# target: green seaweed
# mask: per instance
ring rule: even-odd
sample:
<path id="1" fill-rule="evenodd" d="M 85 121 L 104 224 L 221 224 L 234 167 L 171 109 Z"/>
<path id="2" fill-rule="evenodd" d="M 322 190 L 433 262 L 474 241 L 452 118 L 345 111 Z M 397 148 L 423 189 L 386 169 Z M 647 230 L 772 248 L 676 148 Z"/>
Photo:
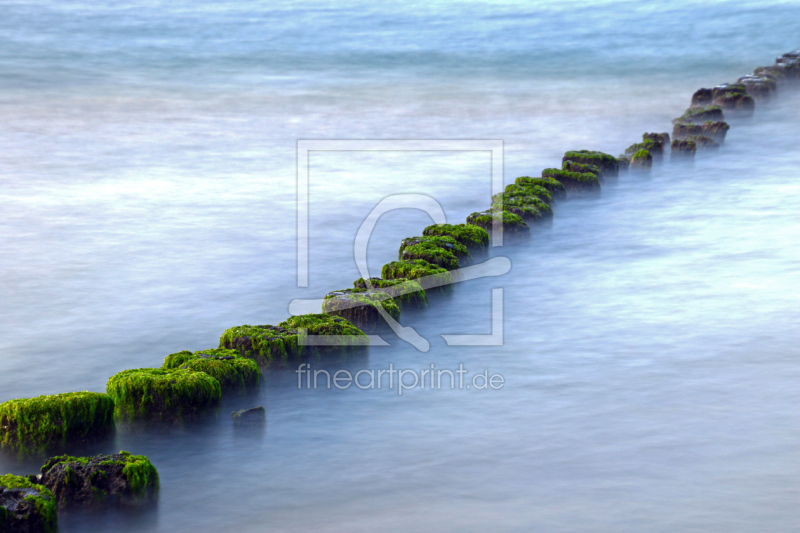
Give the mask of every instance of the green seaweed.
<path id="1" fill-rule="evenodd" d="M 632 169 L 650 169 L 652 165 L 653 158 L 650 152 L 646 149 L 640 149 L 633 154 L 631 158 L 630 167 Z"/>
<path id="2" fill-rule="evenodd" d="M 258 364 L 267 364 L 277 360 L 285 360 L 299 354 L 297 331 L 270 325 L 244 325 L 227 329 L 220 338 L 219 348 L 235 349 L 243 357 L 255 360 Z"/>
<path id="3" fill-rule="evenodd" d="M 199 415 L 218 404 L 221 397 L 221 388 L 218 380 L 206 373 L 179 368 L 171 369 L 142 368 L 123 371 L 109 378 L 107 385 L 107 393 L 114 401 L 116 407 L 115 414 L 122 418 L 133 419 L 147 419 L 167 421 L 181 420 Z"/>
<path id="4" fill-rule="evenodd" d="M 536 196 L 525 194 L 525 189 L 521 187 L 517 187 L 510 192 L 505 192 L 492 197 L 492 209 L 498 209 L 502 203 L 502 209 L 509 212 L 517 215 L 526 220 L 539 220 L 545 218 L 552 218 L 553 214 L 552 208 L 545 202 Z"/>
<path id="5" fill-rule="evenodd" d="M 596 190 L 600 188 L 600 182 L 598 176 L 592 173 L 582 173 L 572 172 L 554 168 L 543 169 L 542 175 L 548 177 L 552 177 L 564 184 L 567 189 L 578 190 Z M 614 160 L 618 171 L 618 163 L 615 157 Z"/>
<path id="6" fill-rule="evenodd" d="M 716 104 L 711 106 L 688 108 L 681 117 L 673 120 L 674 124 L 680 123 L 689 124 L 701 123 L 709 120 L 716 121 L 724 120 L 724 114 L 722 108 Z"/>
<path id="7" fill-rule="evenodd" d="M 223 393 L 232 392 L 244 393 L 258 386 L 260 382 L 260 372 L 257 364 L 254 360 L 241 356 L 237 350 L 218 348 L 195 352 L 183 351 L 167 356 L 162 366 L 163 369 L 170 369 L 183 368 L 194 371 L 205 372 L 219 381 Z"/>
<path id="8" fill-rule="evenodd" d="M 565 197 L 566 193 L 566 189 L 562 183 L 553 178 L 544 177 L 536 178 L 525 176 L 517 177 L 514 184 L 525 188 L 536 187 L 541 187 L 547 190 L 551 194 L 554 199 L 560 199 Z"/>
<path id="9" fill-rule="evenodd" d="M 365 333 L 344 318 L 321 313 L 319 314 L 308 314 L 292 316 L 277 325 L 281 327 L 298 331 L 298 346 L 303 354 L 309 346 L 307 338 L 309 335 L 326 336 L 331 345 L 325 346 L 310 346 L 314 353 L 325 351 L 325 348 L 347 349 L 366 346 L 369 342 Z"/>
<path id="10" fill-rule="evenodd" d="M 89 439 L 102 436 L 113 429 L 114 401 L 104 393 L 78 392 L 43 396 L 27 399 L 14 399 L 0 404 L 0 447 L 17 452 L 21 457 L 43 452 L 56 447 L 64 447 L 69 441 Z"/>
<path id="11" fill-rule="evenodd" d="M 530 227 L 519 215 L 506 211 L 487 210 L 482 212 L 477 212 L 470 214 L 467 218 L 467 224 L 475 225 L 481 227 L 491 233 L 494 220 L 498 220 L 501 224 L 501 228 L 504 233 L 513 234 L 526 234 L 530 231 Z"/>
<path id="12" fill-rule="evenodd" d="M 323 313 L 336 315 L 345 317 L 352 322 L 347 315 L 347 310 L 355 307 L 366 306 L 377 309 L 380 305 L 393 319 L 398 319 L 400 315 L 400 310 L 392 297 L 385 293 L 358 288 L 353 288 L 330 292 L 326 295 L 322 307 Z"/>
<path id="13" fill-rule="evenodd" d="M 481 251 L 485 250 L 489 244 L 489 236 L 487 232 L 481 228 L 465 224 L 435 224 L 425 228 L 423 232 L 423 236 L 449 236 L 470 249 Z"/>
<path id="14" fill-rule="evenodd" d="M 43 529 L 46 533 L 54 533 L 57 528 L 57 514 L 56 501 L 52 492 L 44 486 L 32 482 L 25 477 L 8 474 L 6 475 L 0 475 L 0 489 L 31 489 L 39 493 L 37 495 L 30 494 L 24 498 L 24 501 L 31 502 L 41 517 Z M 4 521 L 8 519 L 9 514 L 4 506 L 0 505 L 3 512 L 0 516 L 0 527 L 2 527 Z"/>
<path id="15" fill-rule="evenodd" d="M 605 177 L 612 178 L 617 178 L 619 171 L 619 164 L 616 158 L 608 154 L 599 151 L 580 150 L 576 151 L 568 151 L 562 158 L 562 166 L 567 161 L 572 161 L 576 163 L 588 164 L 592 164 L 602 169 Z"/>
<path id="16" fill-rule="evenodd" d="M 415 259 L 417 260 L 410 260 L 396 261 L 383 265 L 381 272 L 382 279 L 403 279 L 418 280 L 421 286 L 427 290 L 437 287 L 445 287 L 453 283 L 453 277 L 446 269 L 435 266 L 423 260 Z"/>
<path id="17" fill-rule="evenodd" d="M 99 456 L 109 458 L 96 462 L 98 457 L 76 457 L 65 455 L 50 458 L 41 468 L 41 473 L 45 474 L 58 464 L 70 465 L 75 464 L 86 466 L 91 464 L 108 465 L 118 465 L 123 466 L 122 472 L 134 496 L 145 496 L 151 491 L 157 490 L 159 486 L 159 476 L 156 469 L 146 456 L 133 455 L 124 450 L 112 456 Z M 93 476 L 108 476 L 101 470 L 96 470 Z"/>
<path id="18" fill-rule="evenodd" d="M 423 308 L 428 306 L 427 294 L 418 281 L 403 278 L 386 280 L 381 278 L 369 278 L 371 290 L 378 292 L 384 292 L 390 296 L 401 306 L 410 306 L 418 308 Z M 369 288 L 366 280 L 360 278 L 354 282 L 354 288 L 365 289 Z"/>
<path id="19" fill-rule="evenodd" d="M 456 241 L 453 237 L 443 236 L 404 238 L 399 249 L 399 260 L 408 260 L 421 259 L 448 270 L 458 269 L 460 260 L 471 262 L 471 257 L 466 246 Z"/>
<path id="20" fill-rule="evenodd" d="M 515 183 L 507 185 L 504 192 L 511 195 L 526 196 L 534 196 L 549 206 L 552 205 L 553 199 L 553 194 L 545 188 L 539 185 L 522 185 Z"/>

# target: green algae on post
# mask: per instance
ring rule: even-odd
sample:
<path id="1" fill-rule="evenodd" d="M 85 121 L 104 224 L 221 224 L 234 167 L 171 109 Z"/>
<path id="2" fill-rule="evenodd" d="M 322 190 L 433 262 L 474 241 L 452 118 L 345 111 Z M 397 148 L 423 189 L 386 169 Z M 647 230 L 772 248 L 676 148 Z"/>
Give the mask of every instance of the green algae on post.
<path id="1" fill-rule="evenodd" d="M 279 323 L 279 327 L 298 331 L 298 345 L 301 354 L 305 353 L 309 347 L 312 354 L 318 354 L 325 353 L 329 349 L 347 350 L 367 346 L 369 341 L 365 333 L 342 317 L 322 313 L 318 314 L 306 314 L 289 317 L 286 321 Z M 307 339 L 309 335 L 326 337 L 325 342 L 333 343 L 319 346 L 310 345 Z"/>
<path id="2" fill-rule="evenodd" d="M 483 251 L 487 249 L 489 244 L 489 234 L 481 228 L 465 224 L 435 224 L 425 228 L 423 232 L 423 236 L 446 236 L 451 237 L 471 250 L 479 251 Z"/>
<path id="3" fill-rule="evenodd" d="M 720 121 L 724 120 L 724 116 L 722 108 L 716 104 L 711 106 L 690 108 L 680 117 L 673 120 L 673 124 L 681 123 L 686 124 L 698 124 L 707 121 Z"/>
<path id="4" fill-rule="evenodd" d="M 122 450 L 118 454 L 83 457 L 61 456 L 50 458 L 41 469 L 40 482 L 54 493 L 59 510 L 77 507 L 94 508 L 111 505 L 136 505 L 150 502 L 156 499 L 159 486 L 158 472 L 147 457 L 134 455 Z"/>
<path id="5" fill-rule="evenodd" d="M 391 317 L 396 320 L 400 318 L 400 309 L 391 297 L 385 293 L 357 288 L 329 292 L 325 297 L 322 306 L 323 313 L 338 316 L 346 319 L 362 330 L 371 330 L 383 321 L 379 309 L 383 309 Z"/>
<path id="6" fill-rule="evenodd" d="M 439 287 L 443 289 L 454 282 L 452 275 L 446 269 L 438 267 L 420 259 L 414 260 L 395 261 L 382 266 L 381 274 L 384 279 L 404 279 L 417 280 L 423 288 L 427 290 Z"/>
<path id="7" fill-rule="evenodd" d="M 410 280 L 405 278 L 393 279 L 370 278 L 368 280 L 372 290 L 376 292 L 382 292 L 390 296 L 400 307 L 409 306 L 421 309 L 427 307 L 428 303 L 426 292 L 417 280 Z M 354 282 L 354 288 L 361 289 L 368 289 L 367 280 L 360 278 Z"/>
<path id="8" fill-rule="evenodd" d="M 8 474 L 9 475 L 0 475 L 0 530 L 4 533 L 26 532 L 33 533 L 55 533 L 57 526 L 57 510 L 55 496 L 50 490 L 43 485 L 36 483 L 25 477 Z"/>
<path id="9" fill-rule="evenodd" d="M 553 199 L 563 199 L 566 195 L 566 189 L 563 184 L 554 178 L 544 177 L 537 178 L 526 176 L 522 176 L 515 179 L 514 185 L 526 188 L 537 187 L 541 187 L 548 191 L 552 196 Z"/>
<path id="10" fill-rule="evenodd" d="M 453 271 L 459 267 L 460 262 L 467 264 L 471 263 L 472 259 L 466 246 L 456 241 L 453 237 L 445 236 L 437 236 L 427 237 L 423 236 L 403 239 L 399 249 L 399 260 L 408 260 L 421 259 L 442 268 Z"/>
<path id="11" fill-rule="evenodd" d="M 277 360 L 286 360 L 291 357 L 298 355 L 300 351 L 298 345 L 298 332 L 294 329 L 268 325 L 260 325 L 254 326 L 244 325 L 227 329 L 221 336 L 219 347 L 236 350 L 243 357 L 254 360 L 259 364 L 268 364 Z"/>
<path id="12" fill-rule="evenodd" d="M 506 234 L 513 235 L 527 235 L 530 231 L 530 227 L 519 215 L 506 211 L 499 212 L 492 210 L 488 210 L 481 212 L 477 212 L 470 214 L 467 218 L 467 224 L 474 225 L 482 228 L 491 233 L 494 219 L 500 222 L 502 231 Z"/>
<path id="13" fill-rule="evenodd" d="M 578 151 L 570 151 L 566 152 L 562 159 L 562 165 L 567 161 L 571 161 L 584 164 L 592 164 L 600 168 L 606 177 L 610 178 L 614 178 L 618 177 L 619 171 L 619 164 L 616 158 L 608 154 L 598 151 L 580 150 Z"/>
<path id="14" fill-rule="evenodd" d="M 560 169 L 553 168 L 549 168 L 542 171 L 542 175 L 548 177 L 552 177 L 563 183 L 567 190 L 572 192 L 597 191 L 600 189 L 600 182 L 598 176 L 592 173 L 585 173 L 571 172 Z M 618 163 L 615 157 L 616 172 L 618 176 Z"/>
<path id="15" fill-rule="evenodd" d="M 653 159 L 649 151 L 645 149 L 641 149 L 634 153 L 631 159 L 630 166 L 630 171 L 647 171 L 652 167 L 652 163 Z"/>
<path id="16" fill-rule="evenodd" d="M 105 436 L 113 429 L 114 402 L 111 397 L 102 393 L 86 392 L 76 392 L 11 400 L 0 405 L 0 447 L 23 456 L 45 452 L 50 449 L 62 447 L 71 442 L 91 440 Z"/>
<path id="17" fill-rule="evenodd" d="M 260 380 L 260 371 L 257 364 L 254 360 L 241 356 L 237 350 L 218 348 L 195 352 L 183 351 L 167 356 L 162 366 L 163 369 L 183 368 L 188 370 L 205 372 L 219 381 L 223 393 L 233 392 L 245 393 L 258 387 Z"/>
<path id="18" fill-rule="evenodd" d="M 107 393 L 114 401 L 116 407 L 115 414 L 120 417 L 132 420 L 142 419 L 164 421 L 180 421 L 204 414 L 219 403 L 221 396 L 220 383 L 213 377 L 204 372 L 193 371 L 179 368 L 175 369 L 142 368 L 123 371 L 109 378 L 107 385 Z"/>

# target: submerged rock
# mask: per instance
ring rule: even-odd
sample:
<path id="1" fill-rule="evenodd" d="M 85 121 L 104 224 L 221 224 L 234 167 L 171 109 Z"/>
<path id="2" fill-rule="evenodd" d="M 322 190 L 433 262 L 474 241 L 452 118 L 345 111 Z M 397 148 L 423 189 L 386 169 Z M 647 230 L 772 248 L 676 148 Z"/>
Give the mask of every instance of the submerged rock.
<path id="1" fill-rule="evenodd" d="M 551 177 L 562 183 L 568 191 L 572 193 L 581 192 L 598 192 L 600 189 L 600 181 L 597 175 L 590 173 L 585 173 L 571 172 L 559 169 L 551 168 L 543 170 L 542 175 L 545 177 Z M 619 166 L 617 161 L 614 157 L 615 171 L 617 177 Z"/>
<path id="2" fill-rule="evenodd" d="M 75 392 L 53 395 L 39 396 L 34 398 L 10 400 L 0 404 L 0 448 L 14 452 L 21 456 L 27 456 L 63 447 L 70 443 L 91 441 L 108 436 L 114 427 L 114 400 L 106 394 L 90 392 Z"/>
<path id="3" fill-rule="evenodd" d="M 48 488 L 25 477 L 10 475 L 0 475 L 0 532 L 5 533 L 55 533 L 57 528 L 57 510 L 54 495 Z"/>
<path id="4" fill-rule="evenodd" d="M 723 144 L 730 126 L 726 122 L 718 121 L 714 122 L 708 121 L 703 124 L 700 133 L 693 133 L 692 136 L 702 135 L 708 137 L 721 144 Z"/>
<path id="5" fill-rule="evenodd" d="M 676 159 L 681 159 L 694 158 L 696 151 L 696 143 L 690 139 L 680 140 L 676 139 L 672 141 L 671 150 L 671 158 Z"/>
<path id="6" fill-rule="evenodd" d="M 391 280 L 398 279 L 406 279 L 418 281 L 423 288 L 427 290 L 439 287 L 444 289 L 454 281 L 452 276 L 446 269 L 438 267 L 423 260 L 406 260 L 402 261 L 396 261 L 383 265 L 381 273 L 383 279 Z"/>
<path id="7" fill-rule="evenodd" d="M 107 385 L 107 393 L 114 401 L 116 407 L 115 413 L 118 417 L 131 420 L 153 420 L 167 422 L 174 422 L 199 417 L 218 405 L 221 397 L 220 383 L 215 378 L 204 372 L 193 371 L 179 368 L 175 369 L 142 368 L 123 371 L 109 378 Z"/>
<path id="8" fill-rule="evenodd" d="M 714 98 L 713 101 L 714 105 L 719 107 L 730 113 L 740 115 L 750 115 L 754 112 L 755 104 L 754 98 L 747 93 L 747 88 L 742 84 L 723 84 L 713 89 Z M 724 117 L 716 117 L 708 116 L 704 120 L 717 121 L 723 121 Z"/>
<path id="9" fill-rule="evenodd" d="M 651 153 L 645 149 L 641 149 L 635 152 L 631 158 L 630 169 L 632 171 L 648 171 L 651 169 L 653 160 Z"/>
<path id="10" fill-rule="evenodd" d="M 163 369 L 173 369 L 180 368 L 207 373 L 219 381 L 222 393 L 246 393 L 253 390 L 259 386 L 261 374 L 257 363 L 252 359 L 243 357 L 237 350 L 221 348 L 193 352 L 183 351 L 167 356 L 162 366 Z"/>
<path id="11" fill-rule="evenodd" d="M 590 164 L 597 166 L 602 170 L 605 177 L 610 178 L 617 178 L 619 171 L 619 164 L 616 158 L 608 154 L 596 151 L 580 150 L 578 151 L 570 151 L 566 152 L 562 159 L 562 167 L 565 162 L 570 161 L 577 163 Z"/>
<path id="12" fill-rule="evenodd" d="M 423 236 L 446 236 L 451 237 L 468 248 L 470 250 L 482 252 L 489 248 L 489 234 L 481 228 L 465 224 L 435 224 L 425 228 L 423 232 Z"/>
<path id="13" fill-rule="evenodd" d="M 646 141 L 648 140 L 661 143 L 663 147 L 669 146 L 671 141 L 670 134 L 666 132 L 660 133 L 643 133 L 643 140 Z"/>
<path id="14" fill-rule="evenodd" d="M 98 508 L 117 505 L 127 506 L 151 503 L 157 499 L 159 484 L 159 478 L 157 470 L 145 456 L 135 456 L 124 450 L 117 454 L 88 457 L 61 456 L 50 458 L 42 468 L 37 481 L 53 492 L 59 509 L 83 508 Z"/>
<path id="15" fill-rule="evenodd" d="M 706 151 L 711 150 L 718 149 L 720 145 L 715 141 L 711 138 L 706 136 L 700 135 L 701 136 L 692 137 L 689 139 L 695 143 L 697 150 L 702 151 Z"/>
<path id="16" fill-rule="evenodd" d="M 357 288 L 329 292 L 325 297 L 322 307 L 323 313 L 344 318 L 363 331 L 371 331 L 384 320 L 380 313 L 381 308 L 390 316 L 396 320 L 400 318 L 400 309 L 391 297 L 386 293 Z"/>
<path id="17" fill-rule="evenodd" d="M 243 357 L 254 360 L 259 364 L 267 364 L 276 360 L 283 360 L 299 355 L 300 351 L 298 344 L 298 332 L 294 329 L 268 325 L 260 325 L 254 326 L 245 325 L 227 329 L 220 338 L 219 348 L 236 350 Z"/>
<path id="18" fill-rule="evenodd" d="M 700 135 L 703 131 L 702 125 L 688 123 L 676 122 L 673 128 L 673 140 L 682 140 L 692 136 Z"/>
<path id="19" fill-rule="evenodd" d="M 408 238 L 402 240 L 399 252 L 399 260 L 407 260 L 422 259 L 430 263 L 449 270 L 456 270 L 461 263 L 467 265 L 472 263 L 472 259 L 467 247 L 449 236 L 421 236 Z"/>
<path id="20" fill-rule="evenodd" d="M 691 107 L 703 107 L 711 105 L 713 100 L 713 93 L 712 89 L 706 88 L 699 89 L 693 94 L 691 102 Z"/>
<path id="21" fill-rule="evenodd" d="M 360 278 L 354 282 L 354 288 L 361 289 L 366 289 L 387 294 L 392 297 L 397 304 L 402 308 L 408 306 L 419 309 L 427 307 L 428 303 L 426 292 L 417 281 L 404 278 L 396 279 L 369 278 L 369 286 L 364 278 Z"/>
<path id="22" fill-rule="evenodd" d="M 621 154 L 617 159 L 619 163 L 619 166 L 620 172 L 626 172 L 629 170 L 630 164 L 630 159 L 627 155 Z"/>
<path id="23" fill-rule="evenodd" d="M 532 188 L 539 187 L 543 188 L 549 192 L 554 200 L 562 199 L 566 197 L 566 189 L 563 184 L 554 178 L 544 177 L 535 178 L 533 177 L 524 176 L 516 178 L 514 185 L 526 188 Z"/>
<path id="24" fill-rule="evenodd" d="M 265 408 L 261 406 L 232 412 L 231 415 L 234 426 L 239 426 L 262 425 L 266 422 L 266 417 Z"/>
<path id="25" fill-rule="evenodd" d="M 504 235 L 527 235 L 530 231 L 529 225 L 519 216 L 513 213 L 506 211 L 497 212 L 492 210 L 487 210 L 482 212 L 477 212 L 470 214 L 467 218 L 467 224 L 474 225 L 482 228 L 491 234 L 494 220 L 499 220 Z"/>

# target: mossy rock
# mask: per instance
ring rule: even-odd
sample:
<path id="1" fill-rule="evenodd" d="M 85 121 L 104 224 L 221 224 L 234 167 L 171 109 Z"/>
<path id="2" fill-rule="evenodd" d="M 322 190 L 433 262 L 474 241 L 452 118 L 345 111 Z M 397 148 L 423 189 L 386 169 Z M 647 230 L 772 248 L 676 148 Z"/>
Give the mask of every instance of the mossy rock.
<path id="1" fill-rule="evenodd" d="M 506 194 L 518 196 L 532 196 L 537 198 L 549 206 L 553 205 L 554 196 L 549 190 L 539 185 L 528 185 L 526 186 L 515 184 L 508 184 L 504 190 Z"/>
<path id="2" fill-rule="evenodd" d="M 762 77 L 766 77 L 773 80 L 779 84 L 785 80 L 786 76 L 784 72 L 779 67 L 773 66 L 764 66 L 754 69 L 754 75 Z"/>
<path id="3" fill-rule="evenodd" d="M 445 289 L 453 283 L 453 277 L 446 269 L 435 266 L 423 260 L 407 260 L 402 261 L 395 261 L 387 264 L 382 267 L 381 274 L 382 278 L 387 280 L 402 279 L 417 280 L 424 289 L 428 290 L 439 287 Z"/>
<path id="4" fill-rule="evenodd" d="M 489 234 L 481 228 L 465 224 L 435 224 L 425 228 L 423 232 L 423 236 L 433 237 L 434 236 L 446 236 L 451 237 L 461 244 L 474 251 L 485 251 L 489 245 Z"/>
<path id="5" fill-rule="evenodd" d="M 644 139 L 643 143 L 636 143 L 628 147 L 625 152 L 625 155 L 631 157 L 631 164 L 633 164 L 633 160 L 636 153 L 642 151 L 646 151 L 651 155 L 651 160 L 659 160 L 663 159 L 664 151 L 664 145 L 661 140 Z"/>
<path id="6" fill-rule="evenodd" d="M 467 265 L 472 263 L 472 258 L 466 246 L 456 241 L 453 237 L 445 236 L 420 236 L 403 239 L 399 249 L 399 260 L 408 260 L 421 259 L 447 270 L 455 270 L 462 264 Z"/>
<path id="7" fill-rule="evenodd" d="M 617 159 L 619 163 L 619 166 L 620 172 L 625 172 L 629 170 L 630 164 L 630 157 L 627 156 L 623 154 L 621 154 Z"/>
<path id="8" fill-rule="evenodd" d="M 326 295 L 322 307 L 322 313 L 338 316 L 344 318 L 363 331 L 371 331 L 378 325 L 385 322 L 379 311 L 380 307 L 390 316 L 396 320 L 400 318 L 400 308 L 388 294 L 359 288 L 353 288 L 330 292 Z"/>
<path id="9" fill-rule="evenodd" d="M 115 414 L 119 417 L 131 420 L 151 420 L 169 422 L 191 419 L 204 414 L 218 405 L 221 397 L 221 389 L 219 381 L 205 372 L 193 371 L 180 368 L 171 369 L 143 368 L 123 371 L 109 378 L 107 385 L 107 393 L 114 401 L 116 407 Z"/>
<path id="10" fill-rule="evenodd" d="M 509 212 L 517 215 L 527 222 L 553 218 L 553 212 L 550 206 L 536 196 L 526 194 L 524 188 L 516 186 L 509 192 L 505 192 L 492 197 L 492 209 L 499 209 L 502 201 L 502 209 Z"/>
<path id="11" fill-rule="evenodd" d="M 266 422 L 266 412 L 264 406 L 258 406 L 256 407 L 230 412 L 234 427 L 251 426 L 263 426 Z"/>
<path id="12" fill-rule="evenodd" d="M 717 105 L 716 105 L 702 107 L 690 108 L 680 117 L 674 120 L 673 119 L 673 124 L 681 123 L 686 124 L 700 124 L 706 121 L 719 121 L 724 120 L 723 108 Z M 675 133 L 673 132 L 673 138 Z"/>
<path id="13" fill-rule="evenodd" d="M 693 107 L 705 107 L 711 105 L 713 100 L 713 93 L 712 89 L 708 88 L 701 88 L 696 91 L 692 96 L 691 105 Z"/>
<path id="14" fill-rule="evenodd" d="M 569 172 L 586 173 L 596 174 L 602 183 L 604 177 L 603 170 L 599 167 L 597 165 L 591 164 L 578 163 L 571 160 L 562 162 L 562 169 Z"/>
<path id="15" fill-rule="evenodd" d="M 669 146 L 671 141 L 669 132 L 655 133 L 643 133 L 643 141 L 648 141 L 648 140 L 661 143 L 663 147 Z"/>
<path id="16" fill-rule="evenodd" d="M 547 190 L 551 194 L 553 199 L 562 199 L 566 197 L 566 189 L 563 184 L 554 178 L 542 177 L 537 178 L 525 176 L 517 177 L 514 183 L 515 185 L 527 188 L 537 187 L 541 187 Z"/>
<path id="17" fill-rule="evenodd" d="M 700 135 L 701 136 L 691 137 L 687 139 L 694 142 L 698 151 L 705 151 L 714 150 L 718 149 L 720 145 L 715 141 L 711 138 L 706 136 Z"/>
<path id="18" fill-rule="evenodd" d="M 503 211 L 498 213 L 491 210 L 473 213 L 467 217 L 467 224 L 474 225 L 482 228 L 491 233 L 493 225 L 493 221 L 496 219 L 500 221 L 502 230 L 504 234 L 513 235 L 527 235 L 530 231 L 530 226 L 519 216 L 507 211 Z"/>
<path id="19" fill-rule="evenodd" d="M 182 368 L 194 371 L 205 372 L 219 381 L 222 393 L 245 393 L 258 388 L 260 381 L 260 371 L 256 362 L 252 359 L 243 357 L 237 350 L 221 348 L 193 352 L 183 351 L 167 356 L 162 366 L 163 369 L 171 369 Z"/>
<path id="20" fill-rule="evenodd" d="M 693 140 L 689 139 L 680 140 L 674 139 L 671 146 L 671 158 L 676 159 L 694 158 L 697 148 L 696 144 Z"/>
<path id="21" fill-rule="evenodd" d="M 748 94 L 756 99 L 769 99 L 777 89 L 777 84 L 776 80 L 765 76 L 747 75 L 739 78 L 737 82 L 745 86 Z"/>
<path id="22" fill-rule="evenodd" d="M 631 159 L 630 168 L 633 171 L 649 171 L 652 166 L 653 159 L 651 154 L 648 150 L 644 149 L 640 149 L 632 155 Z"/>
<path id="23" fill-rule="evenodd" d="M 90 392 L 75 392 L 24 399 L 10 400 L 0 405 L 0 447 L 5 450 L 16 452 L 19 456 L 28 456 L 54 449 L 62 448 L 70 443 L 91 441 L 107 436 L 114 428 L 114 403 L 112 398 L 105 394 Z"/>
<path id="24" fill-rule="evenodd" d="M 699 125 L 687 123 L 678 122 L 674 124 L 673 131 L 673 140 L 682 140 L 687 138 L 691 136 L 702 134 L 703 129 L 702 125 Z"/>
<path id="25" fill-rule="evenodd" d="M 714 93 L 713 105 L 718 107 L 732 114 L 743 115 L 750 115 L 754 112 L 755 106 L 755 99 L 747 93 L 746 87 L 742 84 L 723 84 L 713 89 Z M 713 121 L 721 121 L 725 120 L 723 116 L 708 116 L 694 122 Z"/>
<path id="26" fill-rule="evenodd" d="M 571 172 L 559 169 L 551 168 L 542 171 L 542 175 L 546 177 L 551 177 L 556 179 L 564 185 L 568 191 L 575 192 L 595 192 L 600 190 L 600 181 L 597 175 L 590 173 L 583 173 Z M 616 171 L 614 175 L 618 176 L 618 161 L 614 158 Z"/>
<path id="27" fill-rule="evenodd" d="M 730 126 L 725 122 L 720 121 L 714 122 L 710 121 L 703 123 L 700 132 L 690 136 L 704 135 L 703 136 L 709 137 L 720 144 L 724 143 L 725 138 Z"/>
<path id="28" fill-rule="evenodd" d="M 302 355 L 320 355 L 332 352 L 346 352 L 368 346 L 369 340 L 365 333 L 346 319 L 338 316 L 321 313 L 319 314 L 308 314 L 292 316 L 277 325 L 280 327 L 298 331 L 298 345 Z M 312 345 L 307 336 L 322 336 L 327 344 L 323 345 Z"/>
<path id="29" fill-rule="evenodd" d="M 157 470 L 145 456 L 135 456 L 123 450 L 116 454 L 87 457 L 58 456 L 50 458 L 41 469 L 38 481 L 52 491 L 59 509 L 86 508 L 98 508 L 120 505 L 124 506 L 145 504 L 157 500 L 159 485 L 159 478 Z"/>
<path id="30" fill-rule="evenodd" d="M 727 93 L 746 95 L 747 93 L 746 85 L 738 83 L 732 84 L 728 83 L 724 83 L 719 85 L 712 88 L 712 100 L 716 100 L 718 97 L 722 96 Z M 716 103 L 711 105 L 717 105 Z"/>
<path id="31" fill-rule="evenodd" d="M 354 282 L 354 288 L 361 289 L 368 289 L 378 292 L 382 292 L 391 296 L 396 303 L 402 308 L 409 307 L 420 309 L 427 307 L 428 303 L 426 292 L 417 281 L 404 278 L 387 280 L 380 278 L 369 278 L 371 288 L 367 286 L 367 281 L 362 278 L 360 278 Z"/>
<path id="32" fill-rule="evenodd" d="M 619 169 L 619 164 L 616 158 L 606 153 L 596 151 L 581 150 L 577 151 L 570 151 L 566 152 L 562 159 L 562 167 L 564 162 L 569 161 L 586 164 L 592 164 L 598 167 L 602 170 L 605 177 L 610 178 L 614 178 L 618 177 Z"/>
<path id="33" fill-rule="evenodd" d="M 25 477 L 8 474 L 0 476 L 0 532 L 7 533 L 25 532 L 30 533 L 54 533 L 57 529 L 57 510 L 55 497 L 48 488 Z"/>
<path id="34" fill-rule="evenodd" d="M 274 361 L 283 361 L 299 354 L 300 350 L 298 346 L 298 331 L 291 329 L 269 325 L 244 325 L 227 329 L 221 336 L 219 348 L 231 349 L 235 350 L 243 357 L 254 360 L 259 364 L 268 364 Z"/>

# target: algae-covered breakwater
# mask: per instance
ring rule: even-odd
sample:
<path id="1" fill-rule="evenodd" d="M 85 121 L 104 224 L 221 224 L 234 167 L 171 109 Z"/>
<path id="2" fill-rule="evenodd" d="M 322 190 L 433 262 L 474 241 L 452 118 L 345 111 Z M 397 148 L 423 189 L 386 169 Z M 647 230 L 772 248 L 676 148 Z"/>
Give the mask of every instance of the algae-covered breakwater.
<path id="1" fill-rule="evenodd" d="M 572 172 L 577 172 L 576 168 L 580 169 L 581 168 L 576 166 L 578 165 L 587 165 L 586 170 L 592 170 L 587 166 L 592 164 L 590 163 L 574 163 L 574 165 L 570 164 L 569 166 L 572 167 L 568 170 Z M 410 232 L 409 232 L 405 235 L 419 235 L 419 231 L 414 230 L 416 231 Z M 557 211 L 558 200 L 559 199 L 554 199 L 553 204 Z M 543 196 L 542 194 L 537 194 L 539 195 L 530 195 L 530 196 L 538 198 L 541 200 Z M 605 186 L 606 180 L 611 179 L 606 177 L 605 177 L 603 178 L 604 182 L 600 184 L 602 185 L 600 186 Z M 516 197 L 523 197 L 527 195 L 522 194 L 518 194 L 520 195 L 516 195 Z M 333 287 L 329 287 L 332 288 L 341 288 L 338 284 Z M 664 128 L 655 128 L 659 131 L 662 129 L 666 129 Z M 520 199 L 520 203 L 525 203 L 525 201 Z M 475 206 L 478 207 L 486 207 L 486 205 L 482 205 L 484 206 Z M 761 103 L 757 101 L 757 105 L 761 105 Z M 666 145 L 668 151 L 670 145 Z M 569 195 L 573 193 L 573 191 L 569 191 Z M 631 139 L 631 142 L 635 140 L 639 140 L 637 139 Z M 546 166 L 557 166 L 551 164 Z M 394 297 L 396 302 L 398 300 L 393 296 L 393 299 Z M 570 159 L 569 163 L 573 163 Z M 654 165 L 658 163 L 654 161 Z M 553 179 L 554 182 L 558 180 Z M 626 143 L 622 145 L 624 146 L 625 144 L 629 144 L 627 143 Z M 488 197 L 487 199 L 487 205 L 488 203 Z M 529 222 L 525 222 L 529 224 L 531 223 Z M 293 354 L 291 357 L 295 357 Z M 617 158 L 618 160 L 622 158 Z M 398 304 L 398 306 L 403 307 Z M 668 152 L 667 156 L 669 156 Z M 677 112 L 676 115 L 678 114 Z M 535 178 L 538 179 L 540 178 Z M 500 204 L 495 204 L 498 205 Z M 424 231 L 423 234 L 424 236 Z M 475 255 L 477 254 L 472 254 Z M 341 284 L 344 285 L 346 284 Z"/>

